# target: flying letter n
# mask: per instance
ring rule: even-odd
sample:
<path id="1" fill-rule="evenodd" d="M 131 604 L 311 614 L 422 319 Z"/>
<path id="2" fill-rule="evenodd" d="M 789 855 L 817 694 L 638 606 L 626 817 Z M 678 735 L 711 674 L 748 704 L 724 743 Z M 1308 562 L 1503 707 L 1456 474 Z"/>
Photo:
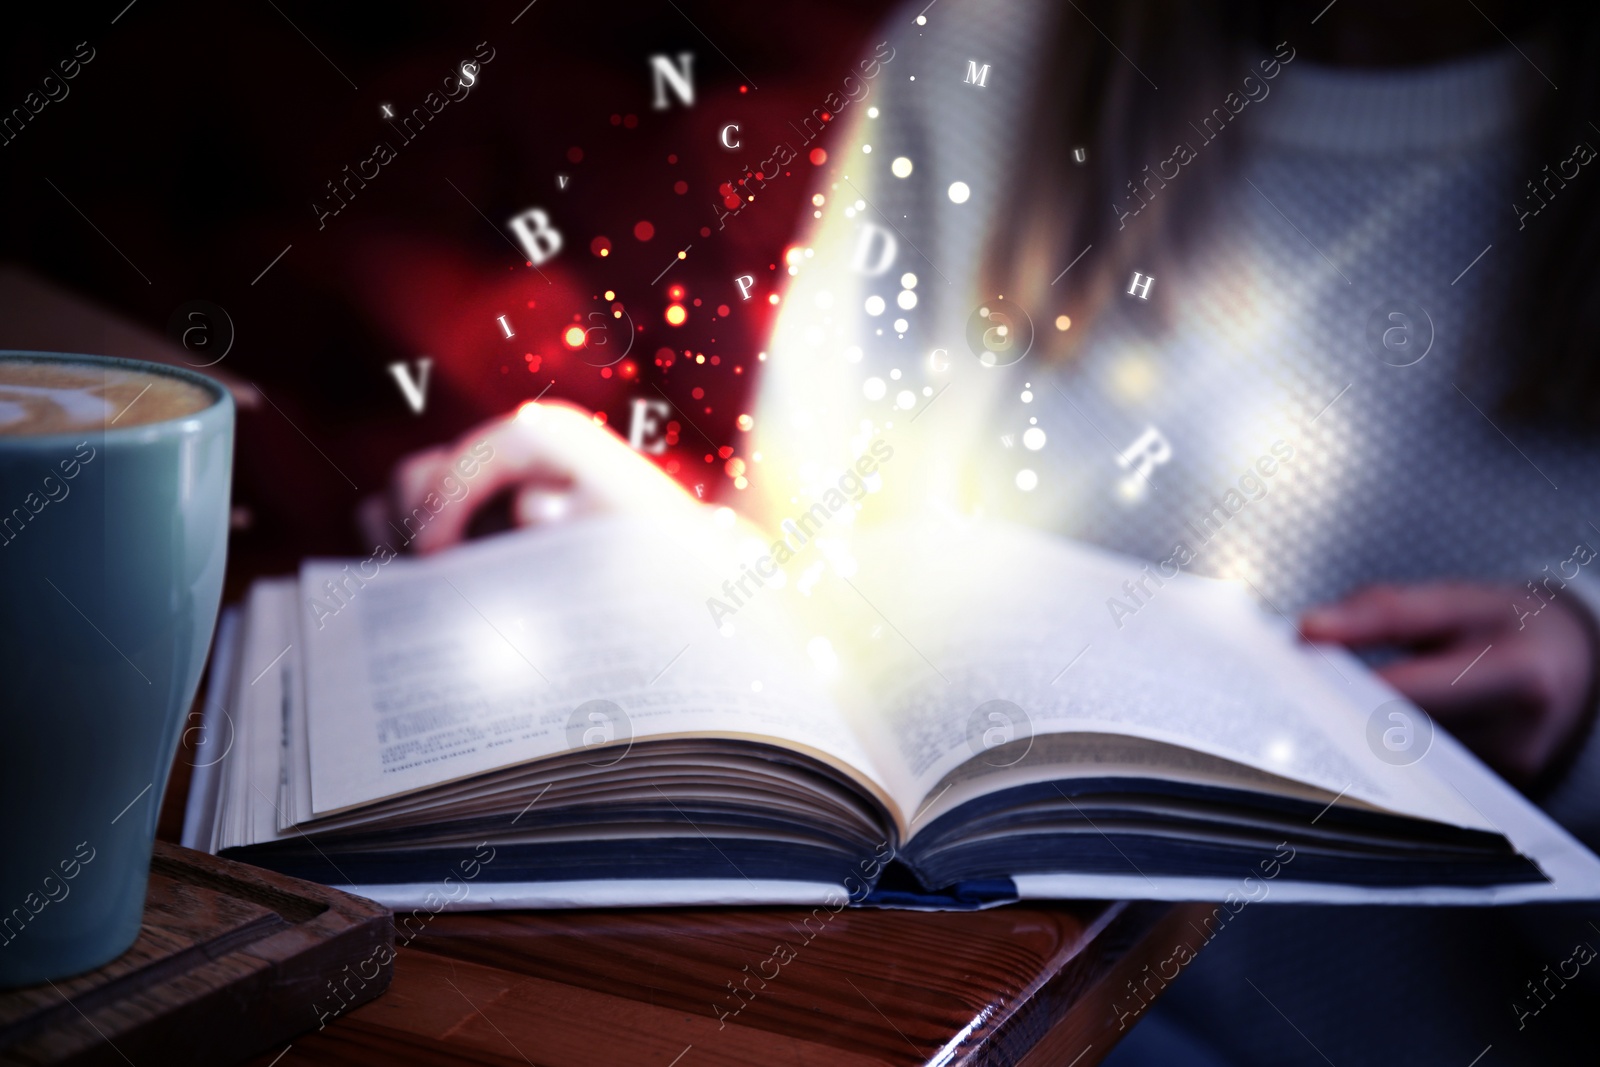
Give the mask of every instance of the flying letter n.
<path id="1" fill-rule="evenodd" d="M 692 52 L 681 52 L 677 58 L 679 65 L 675 67 L 667 55 L 656 55 L 650 57 L 655 95 L 652 106 L 659 111 L 669 107 L 666 90 L 669 85 L 685 106 L 692 106 L 694 102 L 694 90 L 691 76 Z"/>

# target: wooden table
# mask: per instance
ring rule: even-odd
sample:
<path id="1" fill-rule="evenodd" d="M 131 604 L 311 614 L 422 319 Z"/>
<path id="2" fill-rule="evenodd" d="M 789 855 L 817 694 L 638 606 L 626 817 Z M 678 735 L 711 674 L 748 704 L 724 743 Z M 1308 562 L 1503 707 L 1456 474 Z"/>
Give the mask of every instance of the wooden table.
<path id="1" fill-rule="evenodd" d="M 785 909 L 716 909 L 442 914 L 397 954 L 390 991 L 321 1031 L 296 1040 L 278 1067 L 312 1064 L 471 1064 L 554 1067 L 624 1064 L 663 1067 L 730 1067 L 749 1064 L 831 1067 L 914 1064 L 1081 1067 L 1098 1062 L 1119 1037 L 1110 1002 L 1142 966 L 1172 952 L 1195 908 L 1123 903 L 1007 907 L 980 913 L 946 914 L 843 910 L 803 948 L 791 927 L 807 912 Z M 761 968 L 781 938 L 799 950 L 771 981 L 750 980 L 753 999 L 741 1003 L 727 987 Z M 255 1062 L 266 1067 L 277 1051 Z"/>

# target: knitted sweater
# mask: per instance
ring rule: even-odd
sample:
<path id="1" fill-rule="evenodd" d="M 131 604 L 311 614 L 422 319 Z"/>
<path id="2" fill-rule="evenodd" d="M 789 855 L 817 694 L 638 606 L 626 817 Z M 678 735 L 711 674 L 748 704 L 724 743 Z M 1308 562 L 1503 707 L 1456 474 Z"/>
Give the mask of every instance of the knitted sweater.
<path id="1" fill-rule="evenodd" d="M 1237 167 L 1207 206 L 1210 238 L 1186 268 L 1154 258 L 1095 321 L 1072 367 L 1048 367 L 1036 357 L 985 367 L 968 343 L 975 312 L 1003 306 L 977 288 L 984 239 L 1001 213 L 1028 209 L 1006 200 L 1012 174 L 1028 164 L 1027 109 L 1054 17 L 1083 18 L 1041 1 L 943 0 L 915 24 L 920 3 L 896 15 L 885 34 L 893 49 L 867 99 L 852 103 L 849 134 L 829 147 L 841 176 L 829 186 L 787 295 L 761 385 L 753 488 L 770 516 L 813 494 L 879 431 L 894 434 L 896 454 L 860 515 L 920 508 L 1000 515 L 1159 561 L 1183 551 L 1186 571 L 1249 580 L 1272 609 L 1291 614 L 1374 581 L 1523 580 L 1573 568 L 1575 546 L 1600 544 L 1600 441 L 1504 418 L 1494 408 L 1517 337 L 1496 312 L 1527 254 L 1514 202 L 1526 178 L 1514 135 L 1550 87 L 1514 49 L 1403 73 L 1320 69 L 1280 48 L 1281 66 L 1219 134 L 1200 122 L 1219 101 L 1171 101 L 1196 113 L 1190 160 L 1151 161 L 1151 172 L 1223 164 L 1206 156 L 1206 135 L 1243 139 Z M 1237 1063 L 1466 1063 L 1492 1043 L 1494 1063 L 1548 1058 L 1561 1026 L 1514 1015 L 1526 981 L 1596 932 L 1575 918 L 1512 911 L 1267 907 L 1248 910 L 1165 996 L 1154 1029 L 1180 1030 Z M 1545 807 L 1591 845 L 1600 840 L 1600 737 L 1590 739 Z M 1073 311 L 1074 272 L 1094 270 L 1094 251 L 1063 247 L 1051 274 L 1071 264 L 1055 306 L 1022 309 L 1040 334 Z M 1558 593 L 1593 605 L 1595 584 L 1583 573 Z M 1168 300 L 1173 328 L 1155 331 L 1146 297 Z M 1137 226 L 1133 197 L 1105 208 Z M 1118 1054 L 1135 1063 L 1139 1040 Z"/>

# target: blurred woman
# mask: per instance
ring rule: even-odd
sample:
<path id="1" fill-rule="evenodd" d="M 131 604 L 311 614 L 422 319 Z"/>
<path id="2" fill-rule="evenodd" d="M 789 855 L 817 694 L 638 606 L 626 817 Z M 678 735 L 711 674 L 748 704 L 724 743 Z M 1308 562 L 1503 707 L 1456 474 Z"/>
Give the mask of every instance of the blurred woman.
<path id="1" fill-rule="evenodd" d="M 1303 635 L 1376 651 L 1383 676 L 1591 844 L 1600 839 L 1600 743 L 1593 738 L 1596 666 L 1593 561 L 1600 542 L 1600 379 L 1592 349 L 1600 335 L 1600 226 L 1589 171 L 1600 140 L 1600 19 L 1590 7 L 1343 0 L 1334 4 L 1089 2 L 949 0 L 896 15 L 870 95 L 845 82 L 850 130 L 818 192 L 815 228 L 788 262 L 794 278 L 763 374 L 747 511 L 772 523 L 890 429 L 896 452 L 856 521 L 921 514 L 990 515 L 1031 524 L 1159 561 L 1181 554 L 1183 570 L 1248 582 L 1268 610 L 1299 615 Z M 1205 953 L 1109 1062 L 1468 1063 L 1490 1044 L 1509 1061 L 1560 1058 L 1577 1011 L 1532 1022 L 1513 1013 L 1525 980 L 1593 931 L 1572 914 L 1278 906 L 1256 909 Z M 580 449 L 502 472 L 595 493 L 596 506 L 628 506 L 615 478 L 597 487 Z M 592 454 L 614 456 L 621 445 L 596 431 Z"/>

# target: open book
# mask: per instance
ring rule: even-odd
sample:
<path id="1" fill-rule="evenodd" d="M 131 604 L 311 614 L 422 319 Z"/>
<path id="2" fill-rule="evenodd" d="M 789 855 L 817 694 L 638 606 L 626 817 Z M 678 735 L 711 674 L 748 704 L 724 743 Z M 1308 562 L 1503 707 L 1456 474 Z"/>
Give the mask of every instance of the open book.
<path id="1" fill-rule="evenodd" d="M 697 509 L 684 517 L 594 519 L 475 542 L 427 558 L 305 563 L 298 578 L 261 581 L 219 639 L 207 727 L 232 739 L 226 758 L 197 775 L 190 801 L 188 844 L 407 906 L 472 872 L 462 907 L 817 901 L 835 898 L 932 906 L 972 906 L 1026 896 L 1219 899 L 1245 877 L 1272 878 L 1274 900 L 1481 902 L 1565 898 L 1600 893 L 1600 862 L 1464 751 L 1381 684 L 1349 655 L 1300 643 L 1288 622 L 1262 612 L 1232 584 L 1187 576 L 1144 582 L 1137 612 L 1108 613 L 1105 602 L 1146 571 L 1142 562 L 1027 530 L 976 522 L 879 529 L 779 569 L 747 535 Z"/>

